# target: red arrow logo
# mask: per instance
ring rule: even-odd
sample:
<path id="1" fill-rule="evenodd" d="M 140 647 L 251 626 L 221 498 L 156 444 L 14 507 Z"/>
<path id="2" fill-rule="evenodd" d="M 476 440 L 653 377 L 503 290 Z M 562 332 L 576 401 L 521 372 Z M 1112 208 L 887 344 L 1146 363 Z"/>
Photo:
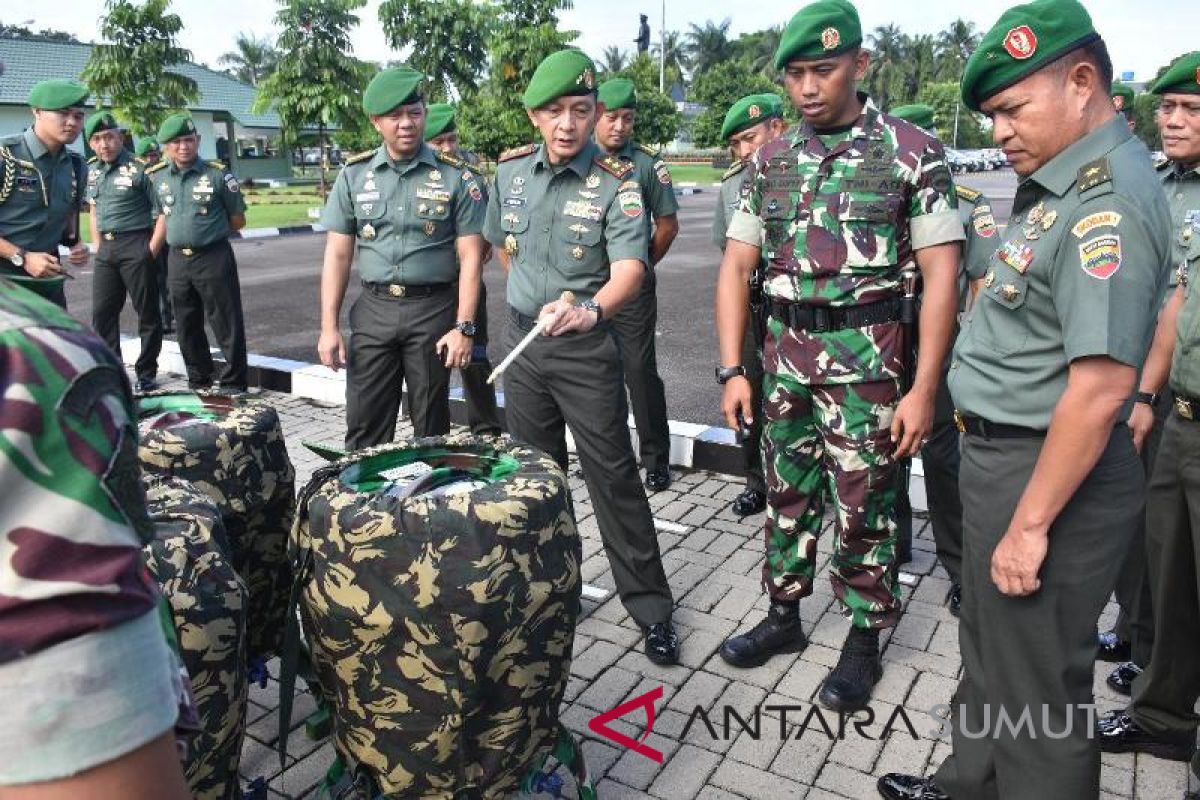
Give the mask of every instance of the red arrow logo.
<path id="1" fill-rule="evenodd" d="M 612 741 L 617 744 L 634 751 L 661 764 L 664 759 L 664 754 L 643 743 L 651 731 L 655 720 L 655 702 L 663 697 L 664 691 L 661 686 L 589 720 L 588 726 L 591 731 Z M 647 720 L 645 731 L 640 741 L 632 738 L 610 728 L 607 724 L 623 716 L 638 708 L 644 708 Z"/>

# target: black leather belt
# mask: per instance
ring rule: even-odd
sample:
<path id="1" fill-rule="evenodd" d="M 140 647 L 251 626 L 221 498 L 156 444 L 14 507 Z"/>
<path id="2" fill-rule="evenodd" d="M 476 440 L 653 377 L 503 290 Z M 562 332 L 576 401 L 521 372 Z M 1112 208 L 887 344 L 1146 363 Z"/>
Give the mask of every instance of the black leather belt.
<path id="1" fill-rule="evenodd" d="M 1176 395 L 1174 399 L 1174 407 L 1177 414 L 1185 420 L 1194 421 L 1200 421 L 1200 399 Z"/>
<path id="2" fill-rule="evenodd" d="M 194 256 L 219 246 L 228 240 L 221 239 L 205 245 L 199 246 L 194 246 L 182 247 L 172 246 L 173 249 L 188 257 Z"/>
<path id="3" fill-rule="evenodd" d="M 964 415 L 956 410 L 954 414 L 955 424 L 959 432 L 969 435 L 979 436 L 990 439 L 1005 438 L 1044 438 L 1048 432 L 1043 430 L 1007 424 L 997 423 L 978 417 Z"/>
<path id="4" fill-rule="evenodd" d="M 142 236 L 152 233 L 152 228 L 141 229 L 125 231 L 105 231 L 101 233 L 102 238 L 108 241 L 127 237 Z"/>
<path id="5" fill-rule="evenodd" d="M 778 301 L 772 298 L 768 302 L 769 314 L 793 329 L 821 333 L 898 321 L 900 317 L 900 301 L 898 297 L 865 305 L 842 307 L 818 306 Z"/>
<path id="6" fill-rule="evenodd" d="M 366 289 L 377 295 L 394 298 L 421 297 L 427 297 L 452 289 L 456 284 L 450 282 L 426 284 L 410 284 L 382 283 L 362 281 L 362 286 Z"/>

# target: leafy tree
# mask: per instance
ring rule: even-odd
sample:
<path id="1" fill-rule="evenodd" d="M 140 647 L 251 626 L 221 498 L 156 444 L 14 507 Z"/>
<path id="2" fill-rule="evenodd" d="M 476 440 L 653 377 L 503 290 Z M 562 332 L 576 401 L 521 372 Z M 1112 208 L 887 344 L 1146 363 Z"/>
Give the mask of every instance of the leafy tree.
<path id="1" fill-rule="evenodd" d="M 959 84 L 955 82 L 927 83 L 913 101 L 929 105 L 934 109 L 938 138 L 948 147 L 955 146 L 954 132 L 956 110 L 958 115 L 958 128 L 957 147 L 966 148 L 991 147 L 990 138 L 981 125 L 981 117 L 961 104 Z"/>
<path id="2" fill-rule="evenodd" d="M 650 51 L 656 63 L 660 61 L 660 53 L 665 52 L 665 68 L 668 72 L 673 69 L 680 76 L 689 68 L 689 62 L 686 45 L 680 33 L 676 31 L 670 31 L 665 33 L 662 41 L 653 43 Z M 668 79 L 665 83 L 666 87 L 674 84 Z"/>
<path id="3" fill-rule="evenodd" d="M 779 25 L 760 31 L 744 34 L 735 41 L 733 46 L 736 57 L 748 62 L 752 70 L 772 79 L 778 77 L 778 71 L 774 67 L 774 57 L 780 42 L 782 29 Z"/>
<path id="4" fill-rule="evenodd" d="M 865 79 L 868 92 L 882 108 L 888 108 L 895 104 L 898 82 L 898 74 L 904 62 L 904 37 L 897 26 L 891 24 L 878 27 L 865 38 L 872 52 L 872 57 Z"/>
<path id="5" fill-rule="evenodd" d="M 640 93 L 651 91 L 658 92 L 660 66 L 657 58 L 645 53 L 636 55 L 621 72 L 622 76 L 633 80 Z M 665 72 L 665 86 L 669 88 L 680 82 L 683 78 L 678 68 L 667 65 Z"/>
<path id="6" fill-rule="evenodd" d="M 354 154 L 377 148 L 381 140 L 370 119 L 365 113 L 356 113 L 342 120 L 338 130 L 333 134 L 332 139 L 344 154 Z M 376 73 L 381 69 L 380 65 L 374 62 L 356 60 L 356 67 L 358 71 L 357 86 L 365 86 Z"/>
<path id="7" fill-rule="evenodd" d="M 224 66 L 231 75 L 245 83 L 256 86 L 274 69 L 279 56 L 269 39 L 256 37 L 252 34 L 239 33 L 236 38 L 234 51 L 227 52 L 218 58 L 218 64 Z"/>
<path id="8" fill-rule="evenodd" d="M 749 94 L 768 92 L 783 94 L 781 87 L 776 83 L 751 69 L 745 61 L 725 61 L 706 71 L 698 71 L 692 86 L 691 96 L 693 100 L 706 106 L 694 121 L 691 132 L 694 143 L 699 147 L 717 147 L 725 145 L 720 136 L 720 129 L 726 113 L 731 105 L 739 99 Z"/>
<path id="9" fill-rule="evenodd" d="M 935 48 L 933 36 L 921 35 L 913 37 L 904 36 L 902 41 L 904 53 L 903 66 L 901 72 L 901 96 L 906 99 L 917 97 L 922 87 L 935 79 Z"/>
<path id="10" fill-rule="evenodd" d="M 399 51 L 412 46 L 408 64 L 431 78 L 430 99 L 443 100 L 450 98 L 453 90 L 460 97 L 469 96 L 477 90 L 487 62 L 487 43 L 494 15 L 492 6 L 465 0 L 440 0 L 434 3 L 423 0 L 385 0 L 379 8 L 379 18 L 390 47 Z"/>
<path id="11" fill-rule="evenodd" d="M 23 39 L 31 39 L 60 42 L 79 43 L 79 39 L 72 34 L 67 32 L 47 28 L 35 33 L 30 29 L 19 25 L 0 23 L 0 38 Z"/>
<path id="12" fill-rule="evenodd" d="M 274 20 L 282 32 L 276 45 L 281 54 L 275 71 L 260 84 L 255 109 L 260 113 L 272 107 L 280 115 L 283 138 L 290 143 L 296 141 L 302 128 L 316 126 L 322 150 L 320 178 L 320 191 L 323 198 L 327 189 L 327 130 L 330 125 L 353 125 L 361 115 L 361 62 L 353 58 L 349 32 L 359 21 L 355 11 L 365 5 L 366 0 L 280 0 L 281 5 Z"/>
<path id="13" fill-rule="evenodd" d="M 696 73 L 702 73 L 732 58 L 734 54 L 734 47 L 728 36 L 731 20 L 727 18 L 717 25 L 710 20 L 699 26 L 693 23 L 687 35 L 688 41 L 687 50 L 692 69 Z"/>
<path id="14" fill-rule="evenodd" d="M 670 97 L 658 90 L 658 64 L 646 53 L 639 53 L 633 60 L 627 69 L 620 72 L 620 76 L 633 80 L 637 91 L 636 140 L 643 143 L 660 145 L 673 141 L 679 129 L 681 116 Z"/>
<path id="15" fill-rule="evenodd" d="M 623 72 L 629 64 L 629 59 L 627 54 L 615 46 L 610 46 L 604 49 L 602 57 L 596 65 L 604 72 L 610 74 L 615 74 Z"/>
<path id="16" fill-rule="evenodd" d="M 957 19 L 938 35 L 936 42 L 938 56 L 937 77 L 945 81 L 960 81 L 966 62 L 978 46 L 980 39 L 973 22 Z"/>
<path id="17" fill-rule="evenodd" d="M 1151 150 L 1162 150 L 1161 136 L 1156 119 L 1160 98 L 1147 92 L 1139 94 L 1135 97 L 1133 109 L 1134 124 L 1134 132 L 1146 145 Z"/>
<path id="18" fill-rule="evenodd" d="M 101 33 L 106 41 L 94 46 L 82 77 L 96 96 L 107 100 L 118 118 L 128 124 L 138 136 L 152 133 L 166 115 L 198 99 L 199 92 L 195 81 L 171 69 L 190 60 L 191 52 L 176 45 L 176 36 L 183 27 L 179 16 L 168 12 L 169 0 L 147 0 L 140 4 L 131 0 L 106 0 L 107 12 L 102 21 Z"/>

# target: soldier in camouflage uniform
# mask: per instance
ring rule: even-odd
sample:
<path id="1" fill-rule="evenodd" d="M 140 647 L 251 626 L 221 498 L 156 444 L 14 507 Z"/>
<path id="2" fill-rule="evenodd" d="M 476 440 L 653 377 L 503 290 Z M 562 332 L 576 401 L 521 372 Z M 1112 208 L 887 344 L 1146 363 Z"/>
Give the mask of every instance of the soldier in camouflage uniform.
<path id="1" fill-rule="evenodd" d="M 181 655 L 191 680 L 201 728 L 184 763 L 185 779 L 196 800 L 240 800 L 239 766 L 246 721 L 247 689 L 247 628 L 248 594 L 246 585 L 235 570 L 220 510 L 208 496 L 187 481 L 160 477 L 146 481 L 147 507 L 155 529 L 155 539 L 144 547 L 146 566 L 170 604 Z"/>
<path id="2" fill-rule="evenodd" d="M 788 126 L 783 119 L 783 100 L 779 95 L 767 93 L 750 95 L 739 100 L 730 107 L 723 121 L 721 138 L 728 143 L 734 161 L 723 177 L 712 226 L 712 243 L 723 252 L 725 248 L 729 217 L 740 205 L 741 187 L 747 175 L 746 168 L 752 155 L 764 144 L 781 136 Z M 761 456 L 763 372 L 762 368 L 763 322 L 762 267 L 752 273 L 750 290 L 751 320 L 743 345 L 742 359 L 753 392 L 752 401 L 755 412 L 745 431 L 740 431 L 746 487 L 733 501 L 731 508 L 740 518 L 762 512 L 766 506 L 766 486 Z"/>
<path id="3" fill-rule="evenodd" d="M 41 796 L 103 800 L 182 800 L 189 795 L 181 773 L 173 733 L 184 691 L 161 623 L 158 593 L 146 578 L 140 549 L 153 535 L 138 470 L 130 389 L 120 362 L 98 338 L 53 304 L 0 278 L 0 393 L 4 398 L 0 431 L 0 644 L 0 706 L 6 715 L 0 734 L 0 787 L 36 784 Z"/>
<path id="4" fill-rule="evenodd" d="M 722 645 L 721 656 L 736 667 L 758 665 L 779 652 L 796 652 L 806 645 L 798 611 L 799 600 L 812 592 L 817 544 L 827 500 L 834 504 L 837 539 L 830 580 L 852 624 L 840 660 L 821 688 L 820 701 L 837 711 L 863 708 L 882 673 L 878 645 L 879 629 L 894 625 L 902 611 L 894 575 L 896 461 L 915 452 L 930 429 L 934 397 L 953 324 L 956 304 L 954 282 L 963 232 L 958 220 L 953 186 L 940 142 L 909 123 L 882 114 L 870 99 L 853 89 L 869 64 L 856 9 L 844 0 L 821 0 L 800 10 L 785 29 L 774 63 L 785 71 L 785 86 L 805 120 L 756 152 L 739 207 L 730 222 L 717 293 L 724 413 L 731 426 L 756 414 L 740 357 L 748 304 L 748 277 L 764 257 L 768 260 L 764 289 L 769 312 L 764 353 L 765 442 L 769 509 L 763 579 L 773 601 L 765 621 Z M 920 356 L 912 389 L 901 397 L 904 331 L 899 323 L 905 274 L 919 269 L 925 280 Z"/>
<path id="5" fill-rule="evenodd" d="M 678 206 L 669 169 L 654 150 L 632 140 L 637 111 L 636 91 L 632 80 L 615 77 L 599 86 L 597 100 L 605 108 L 596 125 L 595 140 L 602 152 L 616 156 L 635 165 L 634 178 L 641 188 L 646 224 L 650 230 L 649 265 L 638 294 L 613 317 L 613 325 L 620 343 L 625 380 L 638 435 L 641 462 L 645 472 L 645 486 L 652 491 L 662 491 L 670 486 L 670 435 L 664 384 L 658 373 L 656 351 L 657 304 L 655 266 L 666 254 L 679 231 Z"/>

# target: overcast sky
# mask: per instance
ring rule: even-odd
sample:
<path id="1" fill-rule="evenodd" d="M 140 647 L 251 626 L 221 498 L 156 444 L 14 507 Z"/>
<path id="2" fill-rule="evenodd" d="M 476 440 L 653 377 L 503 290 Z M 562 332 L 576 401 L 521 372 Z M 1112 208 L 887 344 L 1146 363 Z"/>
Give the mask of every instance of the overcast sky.
<path id="1" fill-rule="evenodd" d="M 1086 4 L 1100 33 L 1108 42 L 1118 74 L 1131 70 L 1139 81 L 1152 77 L 1159 67 L 1177 55 L 1197 47 L 1194 0 L 1087 0 Z M 173 7 L 185 22 L 181 43 L 192 51 L 195 59 L 215 67 L 220 54 L 232 48 L 237 31 L 274 36 L 273 17 L 277 4 L 268 0 L 174 0 Z M 582 33 L 577 43 L 596 58 L 610 45 L 632 50 L 640 12 L 649 15 L 655 41 L 661 26 L 663 0 L 576 0 L 574 9 L 563 13 L 562 26 Z M 856 0 L 865 31 L 892 22 L 909 34 L 938 32 L 957 16 L 975 22 L 982 34 L 1009 4 L 979 0 L 919 0 L 907 3 L 890 0 Z M 733 16 L 732 35 L 784 23 L 803 3 L 786 4 L 751 2 L 737 3 L 737 14 L 731 14 L 729 0 L 666 0 L 666 30 L 687 31 L 689 24 Z M 62 0 L 26 6 L 22 16 L 9 10 L 19 4 L 6 1 L 0 18 L 7 23 L 20 23 L 32 17 L 34 30 L 46 27 L 69 30 L 84 41 L 94 40 L 104 5 L 103 0 Z M 352 36 L 358 57 L 382 62 L 398 57 L 387 46 L 377 23 L 377 10 L 382 0 L 370 0 L 359 16 L 363 23 Z"/>

